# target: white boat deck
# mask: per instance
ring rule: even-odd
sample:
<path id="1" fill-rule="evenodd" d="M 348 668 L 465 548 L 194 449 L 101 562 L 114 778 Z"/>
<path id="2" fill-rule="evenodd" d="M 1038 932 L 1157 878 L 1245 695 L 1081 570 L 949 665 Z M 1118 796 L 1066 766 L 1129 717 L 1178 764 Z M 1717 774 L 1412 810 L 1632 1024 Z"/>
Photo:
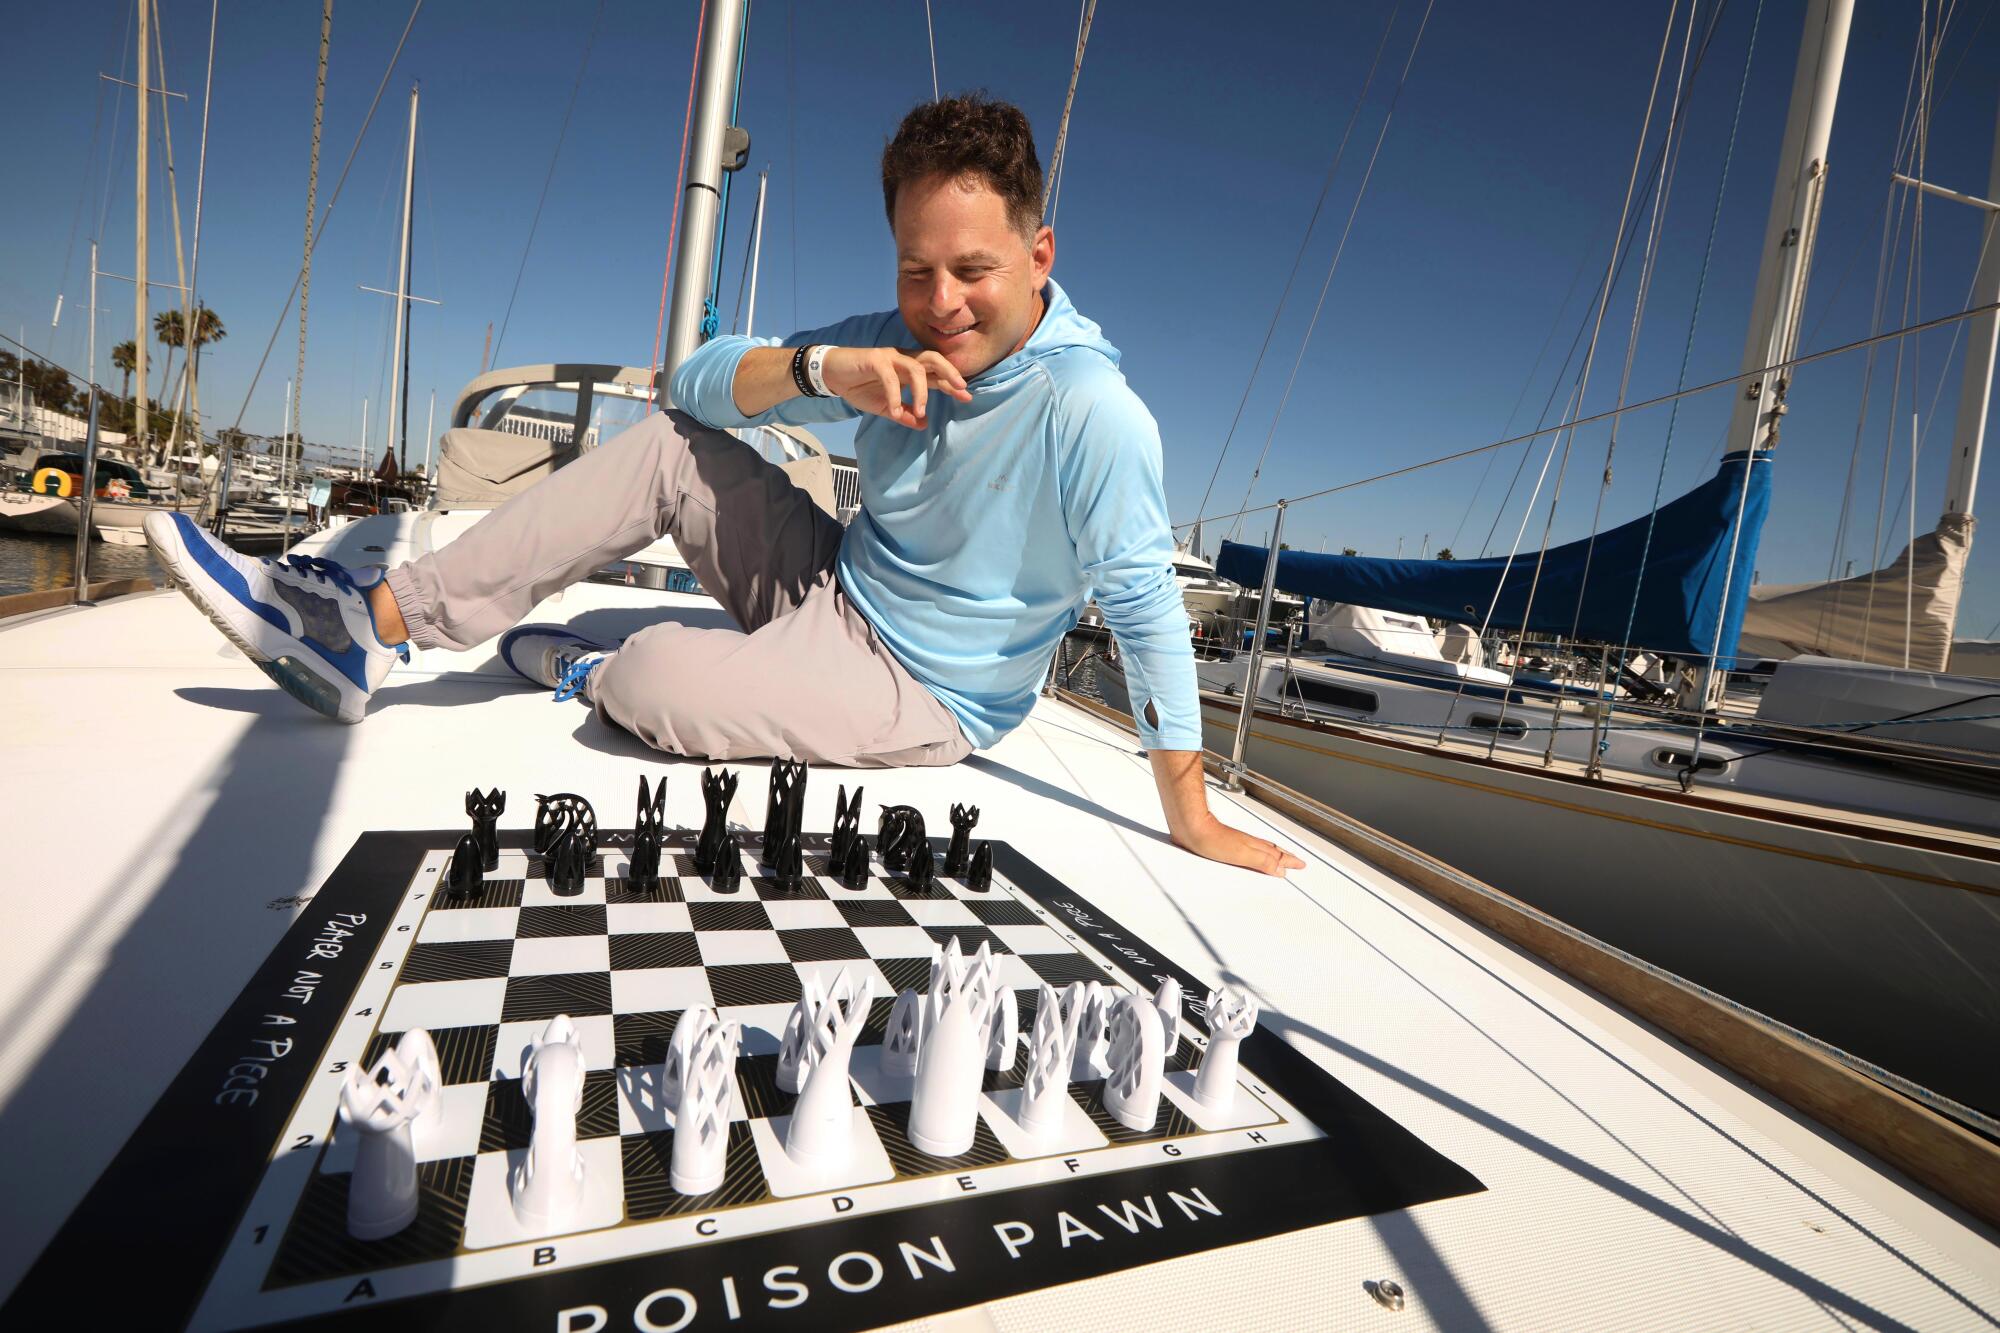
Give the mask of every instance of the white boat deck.
<path id="1" fill-rule="evenodd" d="M 1484 1192 L 1097 1278 L 932 1321 L 939 1328 L 1990 1329 L 2000 1326 L 2000 1240 L 1728 1075 L 1420 895 L 1300 829 L 1216 791 L 1224 815 L 1298 850 L 1308 868 L 1280 881 L 1199 862 L 1167 843 L 1148 768 L 1128 737 L 1067 706 L 1043 701 L 1026 727 L 954 769 L 860 773 L 870 801 L 908 801 L 941 825 L 950 801 L 982 806 L 981 834 L 1004 839 L 1207 982 L 1226 977 L 1261 997 L 1264 1024 L 1487 1186 Z M 638 775 L 668 772 L 668 821 L 699 823 L 698 765 L 668 762 L 579 708 L 521 688 L 483 656 L 430 654 L 389 678 L 364 726 L 339 728 L 307 713 L 265 680 L 176 593 L 164 592 L 0 625 L 0 796 L 16 815 L 0 909 L 0 1294 L 10 1290 L 55 1230 L 354 839 L 368 829 L 460 828 L 466 789 L 499 785 L 512 797 L 503 828 L 525 824 L 534 791 L 582 792 L 609 827 L 625 827 Z M 712 602 L 585 584 L 537 614 L 627 628 L 664 614 L 714 618 Z M 835 785 L 856 773 L 814 772 L 806 827 L 830 827 Z M 762 765 L 748 766 L 735 810 L 748 823 L 763 806 Z M 1392 1314 L 1363 1290 L 1381 1278 L 1401 1283 L 1409 1305 Z M 160 1208 L 164 1242 L 171 1201 L 133 1199 L 134 1209 Z"/>

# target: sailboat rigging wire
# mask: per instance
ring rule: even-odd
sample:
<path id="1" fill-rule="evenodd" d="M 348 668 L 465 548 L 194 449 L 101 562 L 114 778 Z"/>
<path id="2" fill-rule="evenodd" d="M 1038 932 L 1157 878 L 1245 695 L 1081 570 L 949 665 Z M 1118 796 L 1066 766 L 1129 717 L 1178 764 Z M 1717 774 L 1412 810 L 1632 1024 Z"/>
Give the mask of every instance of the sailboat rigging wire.
<path id="1" fill-rule="evenodd" d="M 1097 0 L 1082 0 L 1071 72 L 1050 165 L 1045 224 L 1053 226 L 1060 193 L 1066 154 L 1067 137 L 1075 95 Z"/>
<path id="2" fill-rule="evenodd" d="M 1911 337 L 2000 309 L 2000 300 L 1981 304 L 1876 335 L 1770 363 L 1757 368 L 1593 414 L 1391 470 L 1283 499 L 1287 505 L 1294 505 L 1452 463 L 1576 427 L 1586 426 L 1753 380 L 1771 373 L 1813 364 L 1898 338 Z M 1277 500 L 1224 514 L 1207 515 L 1171 525 L 1176 530 L 1201 522 L 1232 518 L 1276 508 Z"/>
<path id="3" fill-rule="evenodd" d="M 934 101 L 941 99 L 936 61 L 934 27 L 932 21 L 930 0 L 924 0 L 929 49 Z"/>
<path id="4" fill-rule="evenodd" d="M 1248 504 L 1281 420 L 1314 332 L 1360 207 L 1365 199 L 1375 166 L 1422 41 L 1435 0 L 1427 1 L 1398 82 L 1386 109 L 1362 179 L 1328 269 L 1313 311 L 1301 340 L 1292 370 L 1273 416 L 1263 448 L 1246 489 L 1244 504 Z"/>
<path id="5" fill-rule="evenodd" d="M 72 224 L 65 252 L 65 259 L 58 283 L 58 314 L 73 260 L 74 247 L 95 175 L 95 163 L 100 141 L 104 81 L 100 79 L 96 85 L 91 139 L 73 213 Z M 51 344 L 55 342 L 52 329 Z M 52 327 L 57 320 L 52 318 Z"/>
<path id="6" fill-rule="evenodd" d="M 1352 130 L 1366 99 L 1400 10 L 1399 0 L 1392 9 L 1332 161 L 1323 180 L 1322 187 L 1303 234 L 1290 271 L 1255 359 L 1242 396 L 1197 509 L 1197 516 L 1204 511 L 1245 409 L 1306 250 L 1341 162 Z"/>
<path id="7" fill-rule="evenodd" d="M 197 448 L 201 440 L 200 409 L 196 358 L 199 352 L 203 307 L 198 294 L 200 246 L 202 230 L 206 157 L 214 66 L 214 51 L 220 0 L 212 0 L 211 21 L 204 88 L 192 235 L 188 275 L 185 280 L 183 330 L 185 341 L 183 355 L 185 368 L 184 396 L 191 399 Z M 178 411 L 173 434 L 178 437 L 180 424 Z M 177 492 L 179 468 L 176 462 L 175 471 Z"/>
<path id="8" fill-rule="evenodd" d="M 580 91 L 605 9 L 605 0 L 599 0 L 556 140 L 524 245 L 509 299 L 494 346 L 493 355 L 496 361 L 505 337 L 542 213 L 566 137 L 567 131 Z"/>
<path id="9" fill-rule="evenodd" d="M 709 290 L 705 298 L 701 332 L 704 340 L 713 338 L 719 330 L 719 316 L 724 250 L 730 215 L 731 188 L 735 172 L 725 169 L 722 173 L 719 195 L 717 227 L 709 278 Z M 739 31 L 734 90 L 732 96 L 729 124 L 734 125 L 738 122 L 747 46 L 747 31 L 752 8 L 752 0 L 745 0 Z"/>
<path id="10" fill-rule="evenodd" d="M 798 311 L 796 200 L 798 179 L 796 145 L 796 83 L 794 50 L 795 22 L 798 0 L 791 0 L 787 13 L 786 58 L 786 87 L 788 166 L 786 185 L 790 241 L 791 323 L 793 328 L 801 327 Z"/>
<path id="11" fill-rule="evenodd" d="M 112 180 L 119 158 L 118 148 L 122 133 L 122 102 L 124 83 L 120 80 L 115 88 L 112 127 L 105 165 L 104 185 L 98 192 L 97 223 L 94 235 L 101 238 L 105 231 L 112 198 Z M 131 50 L 133 22 L 137 12 L 138 0 L 134 0 L 128 11 L 128 25 L 119 48 L 118 69 L 121 76 L 127 71 L 127 53 Z"/>
<path id="12" fill-rule="evenodd" d="M 692 57 L 687 105 L 685 111 L 679 163 L 674 180 L 674 195 L 670 217 L 670 226 L 661 284 L 655 341 L 648 366 L 649 372 L 648 407 L 657 401 L 659 393 L 660 350 L 674 259 L 679 212 L 686 189 L 686 159 L 692 120 L 692 109 L 700 61 L 707 6 L 703 3 L 697 5 L 698 19 Z"/>
<path id="13" fill-rule="evenodd" d="M 302 282 L 309 268 L 310 258 L 324 234 L 356 156 L 425 0 L 414 0 L 410 15 L 385 68 L 325 209 L 306 247 L 306 257 L 283 306 L 261 357 L 252 375 L 231 430 L 239 430 L 294 296 L 300 294 Z M 323 29 L 322 58 L 324 62 L 325 38 Z M 295 389 L 294 404 L 299 400 Z M 328 0 L 327 14 L 332 9 Z"/>

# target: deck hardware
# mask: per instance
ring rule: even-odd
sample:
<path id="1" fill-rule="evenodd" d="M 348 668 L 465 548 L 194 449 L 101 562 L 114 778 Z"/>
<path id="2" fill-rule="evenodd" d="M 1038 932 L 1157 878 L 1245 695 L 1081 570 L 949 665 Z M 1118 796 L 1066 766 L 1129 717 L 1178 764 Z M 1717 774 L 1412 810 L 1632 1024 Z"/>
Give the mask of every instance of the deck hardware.
<path id="1" fill-rule="evenodd" d="M 1368 1281 L 1363 1284 L 1366 1291 L 1380 1305 L 1393 1312 L 1400 1312 L 1405 1307 L 1405 1295 L 1400 1285 L 1391 1278 L 1377 1281 Z"/>

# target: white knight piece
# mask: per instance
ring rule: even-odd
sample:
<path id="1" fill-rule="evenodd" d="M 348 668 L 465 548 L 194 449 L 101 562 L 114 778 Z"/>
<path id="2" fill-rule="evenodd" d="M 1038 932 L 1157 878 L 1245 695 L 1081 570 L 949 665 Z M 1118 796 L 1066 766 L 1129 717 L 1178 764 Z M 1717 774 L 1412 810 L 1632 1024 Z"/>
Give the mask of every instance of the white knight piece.
<path id="1" fill-rule="evenodd" d="M 1164 1075 L 1165 1054 L 1159 1017 L 1150 1000 L 1124 992 L 1113 1004 L 1110 1023 L 1110 1071 L 1103 1090 L 1104 1105 L 1114 1118 L 1131 1130 L 1142 1132 L 1151 1130 L 1156 1120 Z"/>
<path id="2" fill-rule="evenodd" d="M 428 1092 L 398 1050 L 385 1051 L 371 1069 L 353 1068 L 342 1086 L 339 1109 L 340 1121 L 359 1132 L 357 1152 L 349 1188 L 347 1218 L 348 1234 L 359 1240 L 379 1240 L 400 1232 L 416 1218 L 419 1196 L 411 1121 L 424 1110 L 426 1096 L 435 1096 L 435 1083 Z"/>
<path id="3" fill-rule="evenodd" d="M 1039 990 L 1034 1023 L 1029 1043 L 1029 1056 L 1018 1119 L 1022 1128 L 1036 1139 L 1044 1139 L 1058 1132 L 1067 1109 L 1069 1076 L 1083 1009 L 1083 992 L 1077 984 L 1068 988 L 1072 1001 L 1066 1010 L 1053 987 L 1043 984 Z"/>
<path id="4" fill-rule="evenodd" d="M 921 1152 L 940 1157 L 960 1156 L 970 1149 L 975 1138 L 988 1028 L 995 1002 L 996 972 L 989 947 L 984 944 L 969 965 L 960 966 L 955 939 L 933 971 L 933 990 L 926 998 L 926 1029 L 919 1057 L 909 1123 L 909 1139 Z"/>
<path id="5" fill-rule="evenodd" d="M 1259 1011 L 1255 998 L 1228 988 L 1219 988 L 1207 995 L 1206 1007 L 1209 1041 L 1200 1063 L 1193 1089 L 1193 1099 L 1206 1110 L 1227 1114 L 1233 1103 L 1237 1086 L 1238 1048 L 1254 1029 Z"/>
<path id="6" fill-rule="evenodd" d="M 734 1098 L 734 1070 L 740 1036 L 739 1026 L 721 1021 L 710 1010 L 690 1010 L 681 1017 L 682 1025 L 699 1016 L 700 1028 L 690 1034 L 685 1061 L 681 1070 L 669 1169 L 670 1186 L 681 1195 L 700 1196 L 720 1188 L 726 1173 L 729 1124 Z"/>
<path id="7" fill-rule="evenodd" d="M 815 1169 L 834 1168 L 845 1164 L 852 1152 L 854 1136 L 853 1100 L 849 1079 L 850 1061 L 856 1039 L 866 1021 L 873 996 L 873 979 L 864 973 L 859 990 L 851 988 L 844 969 L 813 1023 L 815 1033 L 825 1031 L 824 1045 L 816 1037 L 803 1078 L 803 1089 L 791 1115 L 785 1145 L 788 1156 L 800 1166 Z"/>
<path id="8" fill-rule="evenodd" d="M 582 1199 L 585 1167 L 577 1146 L 576 1120 L 584 1086 L 584 1058 L 577 1030 L 567 1014 L 552 1019 L 524 1062 L 522 1090 L 534 1116 L 531 1142 L 525 1158 L 512 1174 L 513 1207 L 523 1223 L 533 1228 L 560 1225 Z"/>

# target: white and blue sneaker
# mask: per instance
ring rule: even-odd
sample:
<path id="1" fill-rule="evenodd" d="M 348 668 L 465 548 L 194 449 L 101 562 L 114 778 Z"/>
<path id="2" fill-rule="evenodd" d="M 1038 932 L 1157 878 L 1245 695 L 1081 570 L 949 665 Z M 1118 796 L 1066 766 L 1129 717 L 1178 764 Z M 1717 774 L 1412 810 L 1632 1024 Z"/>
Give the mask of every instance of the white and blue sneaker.
<path id="1" fill-rule="evenodd" d="M 590 675 L 618 646 L 594 640 L 562 624 L 524 624 L 507 631 L 500 640 L 497 652 L 508 667 L 525 680 L 554 692 L 557 702 L 581 696 Z"/>
<path id="2" fill-rule="evenodd" d="M 244 557 L 221 543 L 183 513 L 156 512 L 145 517 L 144 530 L 154 555 L 176 584 L 238 648 L 286 692 L 320 714 L 351 724 L 362 720 L 368 699 L 396 662 L 409 660 L 407 646 L 386 647 L 377 636 L 364 589 L 344 566 L 319 558 L 291 554 L 282 561 Z"/>

